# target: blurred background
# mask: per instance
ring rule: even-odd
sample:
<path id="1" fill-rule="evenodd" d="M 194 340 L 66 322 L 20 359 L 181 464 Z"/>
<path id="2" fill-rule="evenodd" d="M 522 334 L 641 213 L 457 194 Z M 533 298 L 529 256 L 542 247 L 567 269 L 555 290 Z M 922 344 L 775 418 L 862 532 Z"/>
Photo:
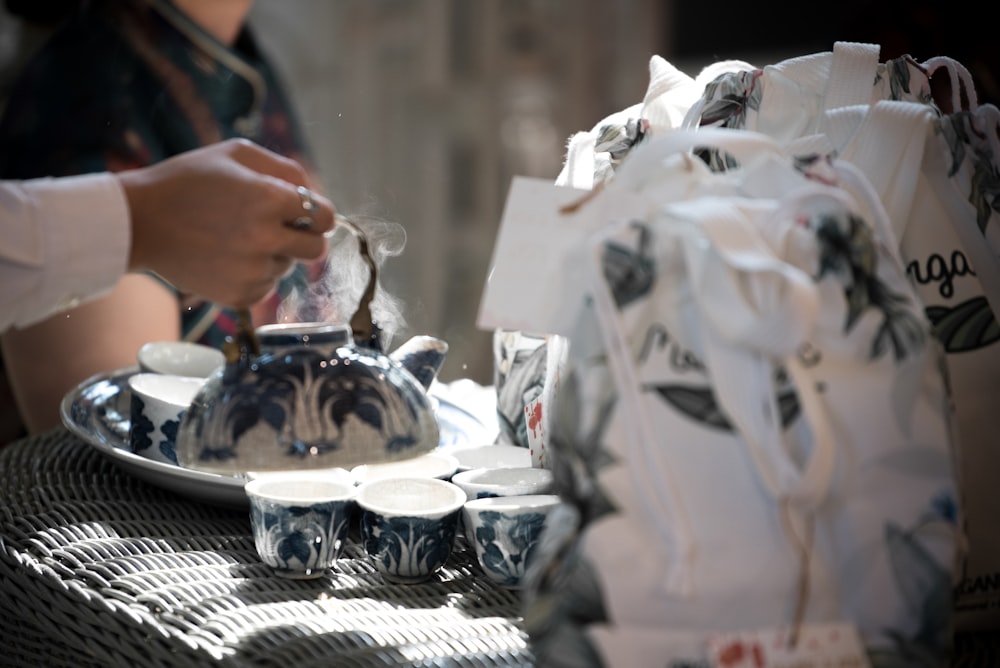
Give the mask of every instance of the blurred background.
<path id="1" fill-rule="evenodd" d="M 782 59 L 831 49 L 835 40 L 880 43 L 883 59 L 909 54 L 921 60 L 937 55 L 953 56 L 973 71 L 982 101 L 997 101 L 997 42 L 986 22 L 960 4 L 928 2 L 852 2 L 812 7 L 804 17 L 801 3 L 682 2 L 663 0 L 256 0 L 250 21 L 257 38 L 285 78 L 314 153 L 324 187 L 342 213 L 398 222 L 408 233 L 403 253 L 388 260 L 383 270 L 384 288 L 403 301 L 406 325 L 394 341 L 422 332 L 447 339 L 452 348 L 440 379 L 471 378 L 486 385 L 492 382 L 491 333 L 476 329 L 476 314 L 509 181 L 516 174 L 554 179 L 561 166 L 566 139 L 575 131 L 588 129 L 606 115 L 640 101 L 647 87 L 649 58 L 657 53 L 691 76 L 716 59 L 737 58 L 762 66 Z M 45 36 L 45 30 L 15 20 L 0 7 L 0 90 Z"/>

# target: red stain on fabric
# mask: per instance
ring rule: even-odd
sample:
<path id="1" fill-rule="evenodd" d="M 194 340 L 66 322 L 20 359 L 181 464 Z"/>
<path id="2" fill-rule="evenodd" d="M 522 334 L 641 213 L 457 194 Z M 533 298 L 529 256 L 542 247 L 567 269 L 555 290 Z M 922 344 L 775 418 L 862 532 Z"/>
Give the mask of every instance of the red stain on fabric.
<path id="1" fill-rule="evenodd" d="M 542 404 L 538 402 L 531 410 L 528 420 L 528 426 L 532 431 L 536 431 L 540 427 L 542 419 Z"/>

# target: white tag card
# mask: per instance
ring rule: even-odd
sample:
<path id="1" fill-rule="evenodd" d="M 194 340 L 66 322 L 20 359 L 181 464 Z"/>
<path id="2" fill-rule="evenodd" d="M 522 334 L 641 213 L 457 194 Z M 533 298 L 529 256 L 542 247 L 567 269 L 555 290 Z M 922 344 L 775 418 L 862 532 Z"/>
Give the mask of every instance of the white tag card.
<path id="1" fill-rule="evenodd" d="M 787 627 L 775 629 L 720 634 L 710 638 L 708 647 L 709 665 L 715 668 L 870 668 L 867 654 L 854 625 L 847 623 L 817 623 L 800 625 L 795 645 L 791 645 L 791 629 Z"/>
<path id="2" fill-rule="evenodd" d="M 646 212 L 648 204 L 638 196 L 609 188 L 596 192 L 555 185 L 549 180 L 516 176 L 512 181 L 493 251 L 492 259 L 477 318 L 477 327 L 484 330 L 500 328 L 542 334 L 569 334 L 587 282 L 574 270 L 582 264 L 573 259 L 593 231 L 616 220 L 638 217 Z M 568 213 L 566 207 L 592 196 L 590 200 Z"/>

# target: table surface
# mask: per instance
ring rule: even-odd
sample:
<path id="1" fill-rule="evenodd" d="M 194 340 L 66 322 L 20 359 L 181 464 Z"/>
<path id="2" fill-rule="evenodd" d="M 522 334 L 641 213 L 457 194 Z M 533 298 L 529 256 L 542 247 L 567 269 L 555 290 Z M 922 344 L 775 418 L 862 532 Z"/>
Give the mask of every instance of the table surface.
<path id="1" fill-rule="evenodd" d="M 0 448 L 0 662 L 5 665 L 146 666 L 246 665 L 293 667 L 336 666 L 532 666 L 533 658 L 520 622 L 519 593 L 497 587 L 480 573 L 472 551 L 459 541 L 449 563 L 430 581 L 414 585 L 386 584 L 367 560 L 354 534 L 332 574 L 319 579 L 300 581 L 278 578 L 257 558 L 246 511 L 204 504 L 135 478 L 67 430 L 59 429 Z"/>

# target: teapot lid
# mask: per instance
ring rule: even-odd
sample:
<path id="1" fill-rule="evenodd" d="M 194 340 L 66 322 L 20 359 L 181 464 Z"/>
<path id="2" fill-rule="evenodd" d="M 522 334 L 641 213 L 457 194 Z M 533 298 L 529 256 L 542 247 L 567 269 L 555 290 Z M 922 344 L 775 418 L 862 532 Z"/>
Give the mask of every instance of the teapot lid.
<path id="1" fill-rule="evenodd" d="M 353 341 L 352 329 L 346 324 L 334 324 L 322 322 L 311 322 L 301 323 L 294 322 L 290 323 L 267 324 L 259 326 L 255 329 L 261 351 L 266 352 L 278 348 L 303 345 L 350 345 Z"/>

